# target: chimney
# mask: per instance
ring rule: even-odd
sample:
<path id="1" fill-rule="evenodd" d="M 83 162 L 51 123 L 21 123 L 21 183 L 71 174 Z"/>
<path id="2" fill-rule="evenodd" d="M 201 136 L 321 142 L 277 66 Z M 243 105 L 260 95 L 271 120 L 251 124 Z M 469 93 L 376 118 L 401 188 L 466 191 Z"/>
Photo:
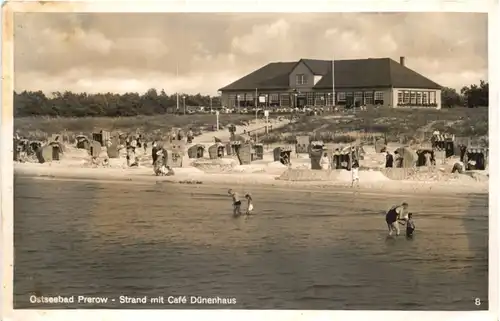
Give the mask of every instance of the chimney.
<path id="1" fill-rule="evenodd" d="M 400 64 L 403 66 L 405 66 L 405 58 L 406 57 L 402 56 L 400 58 Z"/>

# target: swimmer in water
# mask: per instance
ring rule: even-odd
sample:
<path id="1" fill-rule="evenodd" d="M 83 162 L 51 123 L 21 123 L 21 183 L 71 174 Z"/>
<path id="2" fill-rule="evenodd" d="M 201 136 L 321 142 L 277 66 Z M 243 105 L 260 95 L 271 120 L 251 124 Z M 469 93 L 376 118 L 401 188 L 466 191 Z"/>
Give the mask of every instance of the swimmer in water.
<path id="1" fill-rule="evenodd" d="M 232 198 L 233 202 L 233 216 L 236 217 L 240 216 L 241 214 L 241 200 L 239 199 L 239 195 L 231 189 L 230 190 L 229 188 L 228 193 Z"/>
<path id="2" fill-rule="evenodd" d="M 253 200 L 250 194 L 248 192 L 245 196 L 245 200 L 246 199 L 248 203 L 247 204 L 247 208 L 246 215 L 251 215 L 251 214 L 253 211 Z"/>

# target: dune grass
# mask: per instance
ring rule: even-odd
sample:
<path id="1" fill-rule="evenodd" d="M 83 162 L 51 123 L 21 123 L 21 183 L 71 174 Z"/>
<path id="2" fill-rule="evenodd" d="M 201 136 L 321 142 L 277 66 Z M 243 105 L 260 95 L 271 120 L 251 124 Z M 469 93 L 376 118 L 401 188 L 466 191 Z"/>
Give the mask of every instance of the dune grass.
<path id="1" fill-rule="evenodd" d="M 333 114 L 327 113 L 320 116 L 301 116 L 297 121 L 275 129 L 267 135 L 259 137 L 259 141 L 267 144 L 278 143 L 295 144 L 297 135 L 308 135 L 314 140 L 321 140 L 325 142 L 348 143 L 356 140 L 360 140 L 366 143 L 372 143 L 375 137 L 383 136 L 390 142 L 398 142 L 405 143 L 428 140 L 433 131 L 437 130 L 459 136 L 465 136 L 481 139 L 487 143 L 488 127 L 488 108 L 457 108 L 437 110 L 433 109 L 407 109 L 387 108 L 371 109 L 354 113 L 341 113 Z M 186 115 L 169 115 L 122 117 L 113 118 L 106 117 L 63 118 L 39 117 L 14 118 L 14 129 L 21 135 L 29 139 L 38 140 L 45 140 L 53 134 L 61 134 L 73 137 L 80 134 L 89 135 L 94 131 L 103 130 L 127 133 L 141 133 L 148 139 L 158 139 L 175 127 L 186 129 L 190 128 L 197 134 L 211 129 L 216 121 L 216 116 L 204 114 Z M 251 114 L 220 114 L 219 119 L 221 129 L 231 123 L 237 125 L 245 124 L 256 117 Z M 275 114 L 270 114 L 274 117 L 280 116 Z"/>
<path id="2" fill-rule="evenodd" d="M 487 139 L 488 131 L 488 108 L 458 108 L 437 110 L 433 109 L 410 109 L 382 108 L 336 115 L 303 116 L 297 121 L 275 130 L 271 133 L 260 139 L 263 143 L 270 144 L 280 142 L 291 144 L 296 143 L 296 135 L 308 135 L 313 140 L 321 140 L 325 142 L 346 143 L 358 140 L 368 143 L 372 143 L 375 137 L 386 137 L 388 142 L 399 142 L 403 143 L 427 141 L 435 130 L 459 136 L 464 136 Z"/>
<path id="3" fill-rule="evenodd" d="M 123 117 L 82 117 L 78 118 L 48 117 L 23 117 L 14 119 L 14 130 L 26 138 L 36 140 L 45 140 L 53 134 L 61 134 L 71 136 L 82 134 L 89 135 L 94 131 L 105 130 L 112 132 L 133 133 L 141 133 L 148 139 L 156 139 L 169 132 L 172 127 L 181 128 L 187 130 L 191 128 L 196 135 L 204 131 L 211 130 L 212 125 L 216 126 L 216 116 L 208 114 L 182 115 L 176 115 L 166 115 Z M 219 126 L 222 128 L 230 124 L 240 125 L 246 123 L 255 118 L 255 116 L 250 114 L 219 114 Z"/>

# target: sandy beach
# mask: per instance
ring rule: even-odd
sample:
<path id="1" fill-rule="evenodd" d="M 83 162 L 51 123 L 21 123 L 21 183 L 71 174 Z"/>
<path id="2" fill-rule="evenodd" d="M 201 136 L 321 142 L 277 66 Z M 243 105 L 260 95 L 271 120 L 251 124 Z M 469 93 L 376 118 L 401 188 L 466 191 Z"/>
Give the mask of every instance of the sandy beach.
<path id="1" fill-rule="evenodd" d="M 346 170 L 319 171 L 310 169 L 310 161 L 307 155 L 292 155 L 291 166 L 286 166 L 273 160 L 273 150 L 277 145 L 264 146 L 264 156 L 262 160 L 255 161 L 248 165 L 240 165 L 235 157 L 226 156 L 222 159 L 213 160 L 207 159 L 189 159 L 186 155 L 181 168 L 174 168 L 175 176 L 154 176 L 152 168 L 151 148 L 138 153 L 139 167 L 127 167 L 124 155 L 116 159 L 109 159 L 109 165 L 105 167 L 90 165 L 90 158 L 87 151 L 68 145 L 61 160 L 42 164 L 33 162 L 15 163 L 14 168 L 15 175 L 35 177 L 46 179 L 100 180 L 113 181 L 190 183 L 207 184 L 220 184 L 233 186 L 255 184 L 273 186 L 320 189 L 326 187 L 351 188 L 351 172 Z M 414 175 L 411 180 L 391 179 L 383 171 L 384 155 L 375 153 L 373 146 L 365 146 L 366 155 L 360 166 L 370 169 L 359 171 L 359 185 L 353 188 L 359 190 L 397 193 L 401 192 L 422 193 L 488 193 L 488 172 L 468 174 L 451 174 L 452 160 L 431 170 Z M 201 144 L 208 148 L 216 137 L 223 141 L 228 141 L 230 134 L 226 128 L 216 131 L 203 133 L 195 138 L 192 144 Z M 265 122 L 256 120 L 246 126 L 238 126 L 236 132 L 264 130 Z M 273 120 L 270 124 L 275 128 L 285 125 L 289 120 Z M 394 149 L 400 146 L 395 145 L 388 148 Z M 107 155 L 103 150 L 102 155 Z"/>

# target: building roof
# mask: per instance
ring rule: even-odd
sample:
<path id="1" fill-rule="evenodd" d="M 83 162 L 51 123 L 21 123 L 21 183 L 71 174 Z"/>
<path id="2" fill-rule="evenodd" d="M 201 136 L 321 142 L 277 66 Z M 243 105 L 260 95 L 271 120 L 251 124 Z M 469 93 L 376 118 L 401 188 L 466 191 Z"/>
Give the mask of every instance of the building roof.
<path id="1" fill-rule="evenodd" d="M 435 89 L 440 89 L 441 86 L 429 79 L 389 58 L 371 58 L 367 59 L 347 60 L 337 60 L 334 62 L 335 82 L 335 88 L 378 88 L 385 87 L 408 88 Z M 221 89 L 220 91 L 266 89 L 289 89 L 289 76 L 297 64 L 303 62 L 311 71 L 315 75 L 320 75 L 324 77 L 312 88 L 317 89 L 328 89 L 332 88 L 332 60 L 327 60 L 302 59 L 297 62 L 283 62 L 271 63 Z"/>
<path id="2" fill-rule="evenodd" d="M 229 90 L 255 90 L 256 88 L 261 89 L 289 89 L 289 75 L 297 63 L 298 62 L 276 62 L 274 63 L 270 63 L 259 69 L 239 79 L 225 87 L 219 89 L 220 91 Z"/>

